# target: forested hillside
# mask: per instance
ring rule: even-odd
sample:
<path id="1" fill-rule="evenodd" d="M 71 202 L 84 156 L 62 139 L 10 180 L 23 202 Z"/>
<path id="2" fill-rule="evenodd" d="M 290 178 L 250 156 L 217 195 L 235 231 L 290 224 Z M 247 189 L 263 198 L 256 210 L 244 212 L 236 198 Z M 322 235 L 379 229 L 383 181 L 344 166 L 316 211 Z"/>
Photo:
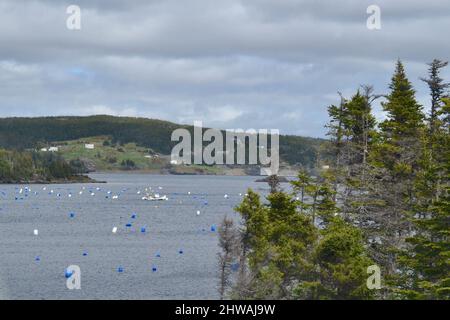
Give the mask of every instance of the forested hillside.
<path id="1" fill-rule="evenodd" d="M 174 130 L 180 128 L 185 128 L 192 132 L 194 127 L 179 125 L 165 121 L 142 118 L 118 117 L 100 115 L 85 117 L 50 117 L 28 118 L 6 118 L 0 119 L 0 147 L 8 149 L 20 149 L 35 148 L 50 142 L 72 140 L 86 137 L 103 136 L 110 136 L 113 143 L 128 143 L 133 142 L 140 146 L 152 149 L 155 152 L 162 154 L 169 154 L 176 143 L 171 141 L 171 135 Z M 290 164 L 298 164 L 309 168 L 315 165 L 317 158 L 317 149 L 324 140 L 294 136 L 280 136 L 280 158 Z"/>
<path id="2" fill-rule="evenodd" d="M 66 162 L 60 155 L 53 153 L 46 153 L 23 151 L 9 151 L 0 149 L 0 183 L 39 183 L 72 182 L 83 182 L 94 181 L 82 175 L 75 162 Z"/>

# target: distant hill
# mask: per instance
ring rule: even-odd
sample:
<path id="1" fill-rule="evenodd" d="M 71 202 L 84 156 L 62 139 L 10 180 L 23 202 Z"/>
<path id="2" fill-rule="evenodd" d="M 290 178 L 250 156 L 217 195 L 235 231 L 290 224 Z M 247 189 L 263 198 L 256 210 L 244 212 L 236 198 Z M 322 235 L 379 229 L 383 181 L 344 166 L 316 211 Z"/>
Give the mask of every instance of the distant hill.
<path id="1" fill-rule="evenodd" d="M 0 147 L 8 149 L 22 149 L 37 148 L 58 141 L 66 141 L 95 136 L 110 136 L 112 143 L 120 144 L 133 143 L 139 146 L 151 149 L 157 153 L 168 155 L 177 143 L 170 140 L 172 132 L 179 128 L 186 128 L 193 133 L 193 126 L 179 125 L 171 122 L 145 118 L 117 117 L 105 115 L 95 115 L 97 116 L 77 117 L 73 116 L 25 118 L 21 117 L 7 118 L 0 118 Z M 325 141 L 321 139 L 282 135 L 280 139 L 280 155 L 281 159 L 291 165 L 300 165 L 311 168 L 315 165 L 318 147 Z"/>

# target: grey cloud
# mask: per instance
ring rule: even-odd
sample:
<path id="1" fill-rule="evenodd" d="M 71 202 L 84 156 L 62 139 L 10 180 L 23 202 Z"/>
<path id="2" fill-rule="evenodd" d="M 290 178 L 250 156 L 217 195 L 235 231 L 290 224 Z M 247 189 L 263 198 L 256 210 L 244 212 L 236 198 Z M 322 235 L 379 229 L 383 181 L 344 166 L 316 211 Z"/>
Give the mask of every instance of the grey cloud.
<path id="1" fill-rule="evenodd" d="M 445 41 L 450 24 L 450 3 L 446 0 L 376 1 L 382 11 L 382 30 L 370 31 L 366 28 L 366 8 L 374 1 L 348 0 L 337 1 L 273 0 L 184 1 L 166 0 L 141 1 L 97 0 L 59 1 L 41 0 L 4 1 L 0 5 L 0 116 L 108 113 L 118 115 L 146 116 L 187 123 L 193 120 L 204 120 L 205 125 L 223 128 L 280 128 L 282 132 L 323 137 L 326 118 L 326 106 L 337 101 L 337 90 L 350 96 L 360 84 L 373 83 L 377 92 L 386 92 L 396 58 L 402 58 L 407 66 L 407 72 L 417 88 L 420 101 L 427 104 L 427 88 L 417 79 L 427 71 L 425 63 L 436 57 L 449 60 L 450 43 Z M 82 31 L 70 31 L 65 28 L 66 7 L 73 3 L 80 5 L 82 12 Z M 448 78 L 450 73 L 447 69 L 444 75 Z M 378 106 L 376 112 L 382 116 Z"/>

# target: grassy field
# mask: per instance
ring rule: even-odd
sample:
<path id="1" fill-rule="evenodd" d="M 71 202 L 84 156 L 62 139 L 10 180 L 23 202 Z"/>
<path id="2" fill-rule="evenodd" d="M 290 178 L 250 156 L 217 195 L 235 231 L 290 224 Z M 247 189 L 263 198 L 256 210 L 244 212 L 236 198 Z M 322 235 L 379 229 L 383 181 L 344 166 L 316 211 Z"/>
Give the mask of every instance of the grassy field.
<path id="1" fill-rule="evenodd" d="M 170 156 L 157 154 L 150 149 L 138 146 L 134 143 L 122 144 L 112 144 L 110 138 L 106 136 L 100 136 L 68 141 L 61 141 L 52 144 L 59 147 L 59 152 L 67 161 L 79 159 L 86 161 L 94 166 L 96 171 L 140 170 L 142 171 L 168 173 L 168 172 L 180 174 L 225 174 L 224 169 L 216 167 L 196 165 L 182 166 L 170 164 Z M 87 149 L 84 144 L 93 144 L 95 149 Z"/>

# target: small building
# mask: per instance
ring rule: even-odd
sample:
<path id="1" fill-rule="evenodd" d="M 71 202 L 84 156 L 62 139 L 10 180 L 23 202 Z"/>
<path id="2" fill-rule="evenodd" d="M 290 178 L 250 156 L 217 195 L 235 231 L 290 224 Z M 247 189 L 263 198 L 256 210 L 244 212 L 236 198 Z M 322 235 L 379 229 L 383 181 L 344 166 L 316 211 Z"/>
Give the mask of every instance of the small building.
<path id="1" fill-rule="evenodd" d="M 328 165 L 323 165 L 322 168 L 324 170 L 329 170 L 330 168 L 330 166 Z"/>
<path id="2" fill-rule="evenodd" d="M 95 148 L 94 144 L 85 144 L 85 149 L 93 150 Z"/>
<path id="3" fill-rule="evenodd" d="M 173 165 L 180 165 L 184 164 L 184 161 L 181 159 L 172 159 L 171 161 L 170 159 L 170 164 Z"/>
<path id="4" fill-rule="evenodd" d="M 41 148 L 40 151 L 43 152 L 57 152 L 59 151 L 59 147 L 50 147 L 48 148 Z"/>

